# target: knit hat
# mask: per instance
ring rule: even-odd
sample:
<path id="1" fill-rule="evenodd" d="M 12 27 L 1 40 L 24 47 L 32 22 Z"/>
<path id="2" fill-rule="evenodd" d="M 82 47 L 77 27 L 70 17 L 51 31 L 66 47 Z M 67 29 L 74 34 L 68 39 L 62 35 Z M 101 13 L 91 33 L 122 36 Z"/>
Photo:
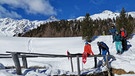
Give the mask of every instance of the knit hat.
<path id="1" fill-rule="evenodd" d="M 86 41 L 85 44 L 88 44 L 88 41 Z"/>

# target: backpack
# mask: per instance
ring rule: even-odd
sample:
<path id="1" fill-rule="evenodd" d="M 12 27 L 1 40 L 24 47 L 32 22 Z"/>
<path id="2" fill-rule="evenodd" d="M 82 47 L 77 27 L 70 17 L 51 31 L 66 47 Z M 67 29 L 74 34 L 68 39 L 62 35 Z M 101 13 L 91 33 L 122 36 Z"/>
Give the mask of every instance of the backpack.
<path id="1" fill-rule="evenodd" d="M 127 36 L 125 31 L 121 31 L 120 35 L 121 33 L 121 37 L 126 38 L 126 36 Z"/>

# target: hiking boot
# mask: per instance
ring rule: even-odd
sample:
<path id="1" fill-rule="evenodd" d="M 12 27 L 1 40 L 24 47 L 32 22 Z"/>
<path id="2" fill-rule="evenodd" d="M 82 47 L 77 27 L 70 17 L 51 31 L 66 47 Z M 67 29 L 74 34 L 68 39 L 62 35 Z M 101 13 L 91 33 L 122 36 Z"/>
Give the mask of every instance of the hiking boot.
<path id="1" fill-rule="evenodd" d="M 120 53 L 119 49 L 116 54 L 119 54 Z"/>
<path id="2" fill-rule="evenodd" d="M 121 55 L 123 52 L 120 52 Z"/>

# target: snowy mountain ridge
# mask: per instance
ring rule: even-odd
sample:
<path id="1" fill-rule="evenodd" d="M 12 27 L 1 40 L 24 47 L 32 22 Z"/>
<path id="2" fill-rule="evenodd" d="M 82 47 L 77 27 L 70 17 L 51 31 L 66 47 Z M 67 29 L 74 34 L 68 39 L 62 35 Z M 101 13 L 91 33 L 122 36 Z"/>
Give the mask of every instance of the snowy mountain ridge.
<path id="1" fill-rule="evenodd" d="M 1 18 L 0 21 L 0 36 L 12 36 L 16 34 L 26 32 L 33 29 L 38 27 L 39 26 L 41 25 L 39 24 L 43 24 L 49 22 L 55 21 L 59 20 L 54 17 L 52 15 L 49 19 L 41 21 L 35 20 L 36 21 L 31 21 L 27 19 L 17 20 L 9 18 Z"/>
<path id="2" fill-rule="evenodd" d="M 95 14 L 90 16 L 93 20 L 98 19 L 102 19 L 100 20 L 111 18 L 112 19 L 117 17 L 117 15 L 118 17 L 120 13 L 114 12 L 107 10 L 106 10 L 101 13 Z M 130 14 L 134 19 L 135 17 L 135 12 L 127 12 L 128 16 Z M 76 20 L 83 20 L 84 16 L 79 16 L 81 17 L 76 18 Z"/>
<path id="3" fill-rule="evenodd" d="M 107 10 L 106 10 L 101 13 L 95 14 L 90 16 L 93 20 L 98 19 L 103 19 L 101 20 L 105 19 L 110 18 L 112 19 L 117 17 L 117 15 L 118 17 L 120 13 L 115 13 L 111 11 Z M 81 16 L 77 18 L 77 20 L 81 20 L 85 17 L 83 16 Z M 130 14 L 132 14 L 131 12 Z M 135 17 L 135 16 L 134 15 L 134 17 Z"/>
<path id="4" fill-rule="evenodd" d="M 38 25 L 39 27 L 41 23 L 42 24 L 53 21 L 58 21 L 58 19 L 57 19 L 53 16 L 52 16 L 46 20 L 38 21 L 39 20 L 31 21 L 26 19 L 18 20 L 13 19 L 9 18 L 0 18 L 0 36 L 11 36 L 15 35 L 19 33 L 23 33 L 38 27 Z M 110 19 L 116 18 L 119 14 L 120 13 L 115 13 L 111 11 L 107 10 L 106 10 L 101 13 L 96 14 L 89 16 L 93 19 L 103 19 L 112 18 Z M 129 12 L 127 13 L 132 15 L 131 16 L 135 18 L 135 12 Z M 84 20 L 82 19 L 86 16 L 81 16 L 75 19 L 76 20 Z M 70 20 L 75 20 L 73 19 L 67 19 Z"/>

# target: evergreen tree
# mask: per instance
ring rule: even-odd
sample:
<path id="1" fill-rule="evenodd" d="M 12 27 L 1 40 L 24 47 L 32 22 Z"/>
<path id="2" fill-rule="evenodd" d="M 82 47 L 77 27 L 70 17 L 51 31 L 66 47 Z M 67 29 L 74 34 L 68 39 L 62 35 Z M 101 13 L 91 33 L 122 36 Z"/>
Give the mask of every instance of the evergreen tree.
<path id="1" fill-rule="evenodd" d="M 90 40 L 91 37 L 92 39 L 93 33 L 93 26 L 92 22 L 93 24 L 91 17 L 90 19 L 90 14 L 88 13 L 86 13 L 86 15 L 83 21 L 82 22 L 82 35 L 83 39 Z"/>
<path id="2" fill-rule="evenodd" d="M 134 28 L 132 23 L 133 19 L 131 15 L 126 14 L 126 12 L 124 8 L 123 7 L 120 13 L 120 17 L 119 15 L 116 19 L 116 26 L 119 31 L 120 29 L 120 28 L 124 27 L 127 32 L 128 35 L 129 33 L 129 35 L 133 32 L 133 28 Z"/>
<path id="3" fill-rule="evenodd" d="M 123 7 L 120 13 L 119 17 L 116 18 L 116 24 L 118 29 L 123 28 L 121 27 L 126 27 L 124 26 L 128 24 L 127 23 L 126 12 L 124 8 Z"/>

